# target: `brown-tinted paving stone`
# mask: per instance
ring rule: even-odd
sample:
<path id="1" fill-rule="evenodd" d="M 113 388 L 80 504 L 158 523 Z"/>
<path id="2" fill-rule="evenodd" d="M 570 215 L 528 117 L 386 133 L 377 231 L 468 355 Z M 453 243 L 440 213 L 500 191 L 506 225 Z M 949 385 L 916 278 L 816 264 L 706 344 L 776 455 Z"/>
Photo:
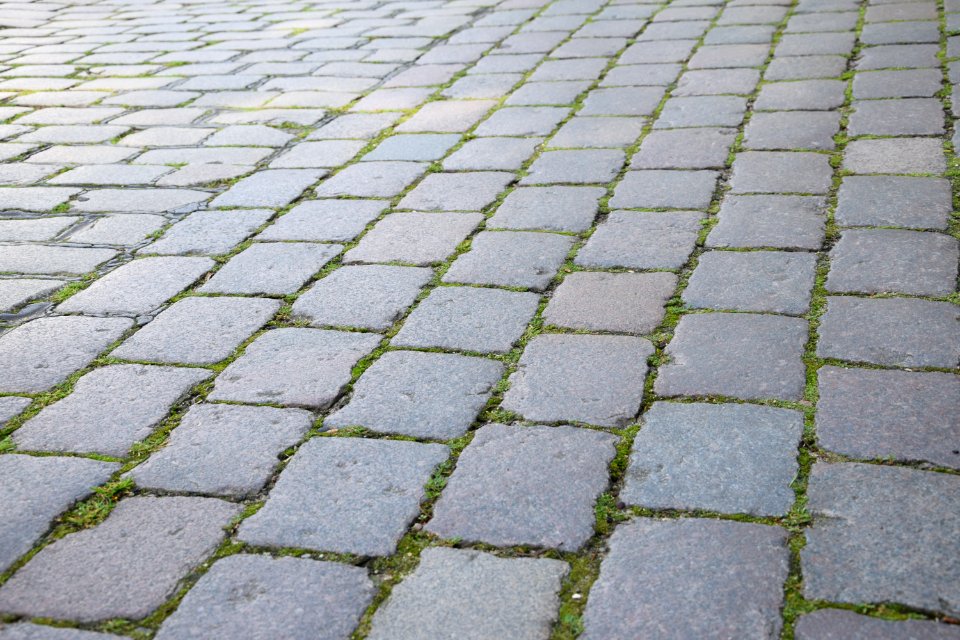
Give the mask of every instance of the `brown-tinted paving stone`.
<path id="1" fill-rule="evenodd" d="M 718 171 L 681 171 L 647 170 L 645 171 L 628 171 L 621 182 L 616 187 L 614 195 L 610 200 L 610 206 L 617 208 L 656 208 L 705 209 L 709 206 L 715 189 Z"/>
<path id="2" fill-rule="evenodd" d="M 562 561 L 544 558 L 499 558 L 478 550 L 440 548 L 425 548 L 416 570 L 392 590 L 389 598 L 373 616 L 370 640 L 433 640 L 437 638 L 456 638 L 464 640 L 484 640 L 490 638 L 522 638 L 526 640 L 548 640 L 557 614 L 561 581 L 569 569 Z"/>
<path id="3" fill-rule="evenodd" d="M 960 557 L 957 533 L 960 528 L 960 478 L 946 474 L 905 468 L 854 463 L 832 464 L 818 463 L 813 466 L 807 492 L 813 523 L 807 531 L 807 544 L 801 552 L 805 597 L 846 603 L 889 602 L 954 616 L 960 611 Z"/>
<path id="4" fill-rule="evenodd" d="M 349 636 L 376 591 L 363 568 L 336 563 L 289 557 L 275 558 L 263 555 L 234 555 L 220 560 L 200 579 L 161 627 L 156 636 L 160 640 L 175 640 L 229 637 L 263 638 L 274 637 L 337 640 Z"/>
<path id="5" fill-rule="evenodd" d="M 434 517 L 426 526 L 427 530 L 444 538 L 453 538 L 502 546 L 529 545 L 575 552 L 593 535 L 594 503 L 608 483 L 608 465 L 614 456 L 617 439 L 614 435 L 575 427 L 517 426 L 490 424 L 481 428 L 459 458 L 456 468 L 434 510 Z"/>
<path id="6" fill-rule="evenodd" d="M 62 312 L 71 312 L 137 315 L 149 313 L 197 280 L 215 264 L 213 260 L 203 257 L 150 257 L 131 261 L 96 281 L 89 287 L 71 297 L 59 305 L 58 310 Z"/>
<path id="7" fill-rule="evenodd" d="M 183 497 L 130 497 L 121 501 L 102 524 L 61 538 L 38 553 L 0 589 L 0 611 L 30 616 L 87 621 L 115 618 L 139 619 L 148 615 L 174 593 L 179 582 L 215 550 L 224 535 L 223 529 L 240 511 L 240 506 L 209 498 Z"/>
<path id="8" fill-rule="evenodd" d="M 567 275 L 556 290 L 544 312 L 544 320 L 548 324 L 566 328 L 641 334 L 652 332 L 661 322 L 665 313 L 664 306 L 675 290 L 678 278 L 672 273 L 623 273 L 575 272 Z"/>
<path id="9" fill-rule="evenodd" d="M 768 152 L 753 151 L 738 154 L 733 164 L 733 174 L 730 184 L 733 193 L 786 193 L 825 194 L 830 189 L 833 172 L 828 155 L 806 152 Z"/>
<path id="10" fill-rule="evenodd" d="M 278 243 L 255 243 L 232 258 L 198 290 L 207 293 L 270 294 L 292 294 L 299 289 L 328 262 L 340 253 L 342 246 L 335 244 L 324 244 L 282 242 Z"/>
<path id="11" fill-rule="evenodd" d="M 684 303 L 693 308 L 703 308 L 768 312 L 800 315 L 808 311 L 815 275 L 816 255 L 811 253 L 762 251 L 744 252 L 709 251 L 701 255 L 698 263 L 682 296 Z"/>
<path id="12" fill-rule="evenodd" d="M 701 226 L 702 213 L 694 212 L 646 212 L 614 211 L 598 227 L 578 253 L 574 262 L 580 266 L 604 268 L 619 267 L 643 269 L 678 269 L 686 263 L 694 248 Z"/>
<path id="13" fill-rule="evenodd" d="M 644 381 L 647 371 L 647 358 L 654 352 L 650 342 L 642 338 L 624 336 L 543 334 L 531 340 L 520 359 L 517 371 L 510 376 L 510 387 L 504 396 L 503 408 L 517 413 L 530 420 L 548 422 L 574 421 L 616 428 L 627 424 L 638 412 L 642 398 Z"/>
<path id="14" fill-rule="evenodd" d="M 960 311 L 951 303 L 901 298 L 873 299 L 839 296 L 827 297 L 827 309 L 820 326 L 817 354 L 822 357 L 893 366 L 955 368 L 960 360 Z"/>
<path id="15" fill-rule="evenodd" d="M 524 229 L 539 229 L 575 232 L 584 231 L 590 227 L 599 207 L 599 200 L 605 193 L 605 189 L 597 187 L 550 186 L 546 187 L 522 187 L 512 191 L 498 208 L 495 214 L 487 222 L 487 226 L 491 228 Z"/>
<path id="16" fill-rule="evenodd" d="M 366 334 L 299 328 L 281 328 L 266 332 L 247 347 L 243 355 L 226 368 L 218 377 L 209 399 L 256 403 L 273 403 L 283 405 L 324 408 L 331 404 L 350 380 L 354 365 L 377 346 L 381 337 L 377 334 Z"/>
<path id="17" fill-rule="evenodd" d="M 70 395 L 44 409 L 14 433 L 13 440 L 20 449 L 93 453 L 101 453 L 123 457 L 134 443 L 147 437 L 177 401 L 184 397 L 191 388 L 212 375 L 210 371 L 203 369 L 176 367 L 161 367 L 132 364 L 128 365 L 112 365 L 96 369 L 79 379 Z"/>
<path id="18" fill-rule="evenodd" d="M 765 247 L 815 250 L 821 247 L 825 234 L 825 203 L 824 198 L 809 196 L 757 195 L 728 195 L 721 203 L 717 224 L 707 237 L 706 245 L 712 247 L 751 248 Z"/>
<path id="19" fill-rule="evenodd" d="M 955 291 L 957 275 L 958 244 L 956 239 L 941 233 L 885 229 L 856 229 L 844 231 L 830 253 L 830 270 L 826 283 L 826 290 L 833 292 L 882 293 L 887 292 L 934 296 L 947 295 Z"/>
<path id="20" fill-rule="evenodd" d="M 624 503 L 655 509 L 705 510 L 726 513 L 745 513 L 757 516 L 783 516 L 796 500 L 791 484 L 797 472 L 797 450 L 803 429 L 803 415 L 796 411 L 743 404 L 683 404 L 656 402 L 644 417 L 644 423 L 634 442 L 621 499 Z"/>
<path id="21" fill-rule="evenodd" d="M 846 176 L 839 189 L 837 206 L 835 214 L 838 224 L 845 226 L 896 226 L 918 228 L 945 229 L 952 207 L 952 199 L 949 182 L 945 179 L 901 176 Z"/>
<path id="22" fill-rule="evenodd" d="M 668 520 L 638 518 L 616 528 L 610 540 L 610 552 L 601 564 L 599 579 L 593 584 L 584 617 L 585 631 L 580 637 L 586 640 L 652 637 L 680 639 L 687 638 L 746 637 L 772 639 L 779 637 L 781 625 L 782 587 L 790 566 L 785 531 L 777 527 L 739 522 L 687 518 Z M 698 615 L 677 615 L 688 607 L 694 607 Z"/>
<path id="23" fill-rule="evenodd" d="M 424 487 L 436 467 L 448 457 L 450 451 L 444 445 L 355 438 L 314 438 L 303 445 L 285 468 L 262 509 L 242 523 L 237 535 L 239 540 L 256 545 L 307 548 L 368 556 L 393 554 L 397 543 L 419 511 L 419 506 L 426 494 Z"/>
<path id="24" fill-rule="evenodd" d="M 305 410 L 219 404 L 193 405 L 170 435 L 163 448 L 155 453 L 144 463 L 134 468 L 130 475 L 139 487 L 191 493 L 244 497 L 260 491 L 279 462 L 279 455 L 286 449 L 296 444 L 312 425 L 313 416 Z"/>
<path id="25" fill-rule="evenodd" d="M 354 387 L 352 395 L 346 404 L 326 418 L 324 426 L 331 427 L 361 426 L 377 432 L 392 433 L 430 439 L 448 439 L 458 437 L 466 432 L 492 393 L 494 385 L 502 376 L 503 366 L 493 359 L 440 353 L 405 351 L 392 351 L 385 354 L 366 370 Z"/>
<path id="26" fill-rule="evenodd" d="M 822 447 L 851 457 L 864 459 L 892 457 L 899 460 L 918 460 L 960 469 L 960 424 L 956 420 L 956 410 L 960 403 L 960 378 L 949 373 L 889 371 L 862 369 L 849 369 L 827 366 L 819 370 L 819 401 L 817 415 L 817 436 Z"/>
<path id="27" fill-rule="evenodd" d="M 386 209 L 389 203 L 385 201 L 369 200 L 314 200 L 301 203 L 282 216 L 257 236 L 258 240 L 290 240 L 344 242 L 352 240 Z"/>
<path id="28" fill-rule="evenodd" d="M 926 620 L 887 620 L 870 617 L 845 610 L 827 609 L 817 611 L 801 616 L 795 624 L 795 636 L 797 640 L 960 640 L 960 627 Z"/>
<path id="29" fill-rule="evenodd" d="M 669 361 L 661 367 L 660 374 L 655 383 L 655 392 L 665 396 L 728 396 L 748 400 L 768 398 L 784 400 L 800 400 L 804 395 L 805 369 L 801 358 L 808 334 L 808 326 L 804 319 L 742 313 L 711 313 L 687 315 L 682 318 L 666 351 Z"/>
<path id="30" fill-rule="evenodd" d="M 344 259 L 346 263 L 371 262 L 399 262 L 420 265 L 426 265 L 441 262 L 448 258 L 481 221 L 483 217 L 477 213 L 435 213 L 402 212 L 390 214 L 378 222 L 375 227 L 366 234 L 357 246 L 346 253 Z"/>
<path id="31" fill-rule="evenodd" d="M 11 454 L 0 456 L 0 528 L 0 570 L 7 570 L 18 557 L 30 550 L 37 539 L 47 531 L 52 520 L 76 501 L 90 494 L 93 488 L 107 481 L 112 473 L 119 468 L 119 464 L 72 457 L 38 457 Z"/>
<path id="32" fill-rule="evenodd" d="M 454 283 L 486 284 L 543 290 L 548 286 L 563 263 L 574 241 L 571 236 L 546 233 L 497 231 L 493 232 L 482 232 L 473 238 L 471 249 L 457 258 L 443 277 L 443 282 Z"/>
<path id="33" fill-rule="evenodd" d="M 57 316 L 36 319 L 21 325 L 0 336 L 0 368 L 4 373 L 0 378 L 0 392 L 35 393 L 44 391 L 62 382 L 70 375 L 88 365 L 98 355 L 132 326 L 133 321 L 125 318 L 94 318 L 78 316 Z"/>
<path id="34" fill-rule="evenodd" d="M 431 211 L 477 211 L 482 209 L 493 201 L 496 197 L 514 178 L 513 174 L 504 172 L 465 172 L 463 173 L 440 173 L 430 174 L 398 203 L 398 208 Z"/>
<path id="35" fill-rule="evenodd" d="M 491 353 L 504 353 L 509 351 L 522 334 L 539 306 L 539 296 L 534 293 L 506 291 L 497 289 L 468 287 L 438 287 L 431 292 L 406 319 L 401 329 L 391 342 L 394 346 L 447 349 Z"/>

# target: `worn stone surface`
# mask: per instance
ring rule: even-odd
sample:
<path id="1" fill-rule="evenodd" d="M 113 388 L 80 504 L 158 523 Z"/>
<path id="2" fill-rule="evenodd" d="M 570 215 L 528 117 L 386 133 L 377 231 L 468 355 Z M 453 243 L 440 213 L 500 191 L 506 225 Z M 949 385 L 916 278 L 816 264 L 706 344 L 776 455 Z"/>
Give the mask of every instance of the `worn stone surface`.
<path id="1" fill-rule="evenodd" d="M 554 293 L 544 312 L 544 319 L 549 324 L 565 328 L 642 334 L 651 332 L 659 325 L 665 314 L 664 306 L 677 286 L 677 277 L 669 273 L 610 273 L 576 272 L 566 276 Z"/>
<path id="2" fill-rule="evenodd" d="M 764 195 L 729 195 L 722 202 L 716 225 L 707 236 L 706 245 L 712 247 L 747 248 L 775 248 L 816 250 L 820 248 L 825 236 L 826 210 L 824 198 L 812 196 Z"/>
<path id="3" fill-rule="evenodd" d="M 373 200 L 313 200 L 301 203 L 279 218 L 256 237 L 260 240 L 290 240 L 343 242 L 352 240 L 364 230 L 366 226 L 380 215 L 386 208 L 386 202 Z"/>
<path id="4" fill-rule="evenodd" d="M 425 493 L 424 487 L 436 467 L 447 458 L 449 451 L 444 445 L 381 440 L 331 438 L 315 438 L 304 444 L 284 470 L 263 508 L 242 523 L 238 533 L 239 539 L 252 544 L 271 546 L 289 546 L 369 556 L 389 555 L 395 550 L 396 543 L 416 516 Z"/>
<path id="5" fill-rule="evenodd" d="M 597 228 L 595 232 L 577 254 L 575 261 L 579 266 L 601 268 L 621 267 L 640 269 L 679 269 L 686 263 L 694 248 L 701 226 L 702 213 L 694 212 L 648 212 L 614 211 Z"/>
<path id="6" fill-rule="evenodd" d="M 705 209 L 709 206 L 716 185 L 717 173 L 713 171 L 681 171 L 650 170 L 646 171 L 629 171 L 616 188 L 614 196 L 610 201 L 610 206 L 616 208 L 654 208 Z"/>
<path id="7" fill-rule="evenodd" d="M 835 216 L 838 223 L 844 226 L 890 226 L 938 229 L 945 229 L 952 206 L 949 182 L 944 179 L 898 176 L 848 176 L 843 180 L 838 193 L 838 200 Z"/>
<path id="8" fill-rule="evenodd" d="M 598 209 L 598 201 L 605 191 L 596 187 L 548 186 L 546 187 L 522 187 L 515 190 L 506 197 L 495 213 L 487 222 L 488 228 L 500 228 L 524 230 L 541 230 L 576 232 L 582 231 L 590 227 Z"/>
<path id="9" fill-rule="evenodd" d="M 21 412 L 32 403 L 30 398 L 14 396 L 4 396 L 0 398 L 0 428 L 9 420 Z"/>
<path id="10" fill-rule="evenodd" d="M 341 252 L 343 246 L 335 244 L 323 244 L 283 242 L 279 243 L 255 243 L 232 258 L 199 289 L 203 292 L 253 294 L 291 294 L 299 289 L 328 262 Z"/>
<path id="11" fill-rule="evenodd" d="M 274 214 L 270 210 L 237 210 L 235 211 L 207 211 L 195 212 L 182 221 L 172 226 L 161 239 L 145 248 L 140 253 L 174 255 L 214 255 L 228 252 L 262 225 Z"/>
<path id="12" fill-rule="evenodd" d="M 30 301 L 44 296 L 58 289 L 64 284 L 63 280 L 19 278 L 0 280 L 0 312 L 6 312 L 21 306 Z"/>
<path id="13" fill-rule="evenodd" d="M 482 232 L 473 238 L 470 251 L 459 256 L 443 277 L 443 282 L 456 283 L 484 284 L 544 290 L 553 279 L 566 257 L 574 241 L 570 236 L 547 233 L 504 232 Z"/>
<path id="14" fill-rule="evenodd" d="M 960 630 L 954 625 L 941 624 L 935 621 L 913 620 L 887 620 L 870 617 L 845 610 L 830 609 L 816 611 L 802 616 L 796 621 L 795 632 L 796 640 L 899 640 L 907 638 L 914 640 L 955 640 L 960 637 Z"/>
<path id="15" fill-rule="evenodd" d="M 443 261 L 456 250 L 457 245 L 470 234 L 482 219 L 479 213 L 434 213 L 403 212 L 390 214 L 381 220 L 364 236 L 359 244 L 345 254 L 344 259 L 346 263 L 381 262 L 397 262 L 418 265 L 426 265 Z"/>

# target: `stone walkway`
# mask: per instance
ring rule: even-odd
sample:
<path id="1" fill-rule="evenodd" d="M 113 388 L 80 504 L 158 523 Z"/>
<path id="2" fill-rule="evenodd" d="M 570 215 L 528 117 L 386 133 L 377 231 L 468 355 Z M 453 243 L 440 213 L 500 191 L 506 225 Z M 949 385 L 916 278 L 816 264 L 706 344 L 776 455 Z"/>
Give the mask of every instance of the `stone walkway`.
<path id="1" fill-rule="evenodd" d="M 951 86 L 960 76 L 960 0 L 231 0 L 4 0 L 0 10 L 0 640 L 227 639 L 526 640 L 960 638 L 960 328 L 955 187 L 960 187 Z"/>

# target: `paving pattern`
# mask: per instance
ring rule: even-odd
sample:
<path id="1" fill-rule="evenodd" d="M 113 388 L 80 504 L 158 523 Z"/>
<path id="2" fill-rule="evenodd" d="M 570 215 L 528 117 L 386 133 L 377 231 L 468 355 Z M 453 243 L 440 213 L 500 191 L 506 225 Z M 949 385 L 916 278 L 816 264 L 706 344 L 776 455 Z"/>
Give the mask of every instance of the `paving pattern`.
<path id="1" fill-rule="evenodd" d="M 960 0 L 0 0 L 0 640 L 219 639 L 629 640 L 635 638 L 960 639 L 960 298 L 957 293 L 960 183 L 953 88 L 960 76 Z"/>

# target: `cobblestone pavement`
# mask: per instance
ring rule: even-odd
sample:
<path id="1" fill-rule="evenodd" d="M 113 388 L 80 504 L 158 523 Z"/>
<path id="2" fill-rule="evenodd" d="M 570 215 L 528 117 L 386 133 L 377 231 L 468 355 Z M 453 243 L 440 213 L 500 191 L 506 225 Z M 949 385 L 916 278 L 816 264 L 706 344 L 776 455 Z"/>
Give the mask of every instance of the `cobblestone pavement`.
<path id="1" fill-rule="evenodd" d="M 960 363 L 956 127 L 950 87 L 960 75 L 960 0 L 212 0 L 0 0 L 0 593 L 0 640 L 363 638 L 409 640 L 798 638 L 960 639 Z"/>

